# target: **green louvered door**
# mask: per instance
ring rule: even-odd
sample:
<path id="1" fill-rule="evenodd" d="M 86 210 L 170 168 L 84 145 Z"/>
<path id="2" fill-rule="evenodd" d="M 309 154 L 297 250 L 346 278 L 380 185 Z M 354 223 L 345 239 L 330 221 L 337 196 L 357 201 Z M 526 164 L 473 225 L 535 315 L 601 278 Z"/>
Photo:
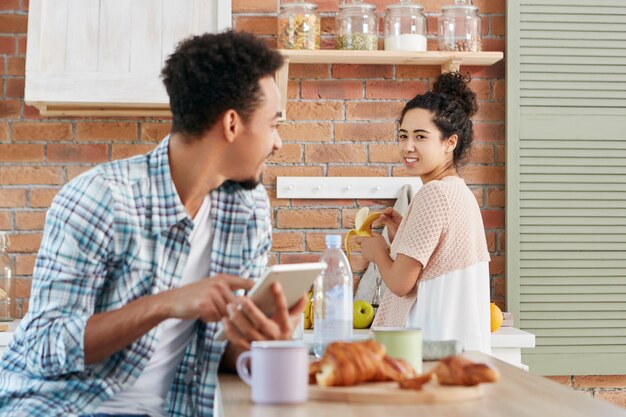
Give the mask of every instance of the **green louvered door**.
<path id="1" fill-rule="evenodd" d="M 626 0 L 507 0 L 507 305 L 515 315 L 516 325 L 536 335 L 536 348 L 527 350 L 522 359 L 534 373 L 549 375 L 626 374 Z"/>

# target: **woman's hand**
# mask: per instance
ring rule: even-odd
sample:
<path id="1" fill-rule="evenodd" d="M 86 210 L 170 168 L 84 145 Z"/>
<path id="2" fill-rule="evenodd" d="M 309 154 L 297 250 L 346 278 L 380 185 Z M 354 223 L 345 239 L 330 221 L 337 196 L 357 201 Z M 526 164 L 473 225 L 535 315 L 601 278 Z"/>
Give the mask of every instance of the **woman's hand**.
<path id="1" fill-rule="evenodd" d="M 390 207 L 383 210 L 381 215 L 373 224 L 374 227 L 386 226 L 390 243 L 393 242 L 398 229 L 403 217 L 396 211 Z"/>
<path id="2" fill-rule="evenodd" d="M 354 240 L 355 243 L 359 245 L 361 250 L 361 254 L 364 259 L 369 262 L 376 261 L 381 256 L 388 256 L 389 252 L 389 247 L 384 239 L 381 234 L 376 233 L 372 233 L 372 237 L 356 237 Z"/>

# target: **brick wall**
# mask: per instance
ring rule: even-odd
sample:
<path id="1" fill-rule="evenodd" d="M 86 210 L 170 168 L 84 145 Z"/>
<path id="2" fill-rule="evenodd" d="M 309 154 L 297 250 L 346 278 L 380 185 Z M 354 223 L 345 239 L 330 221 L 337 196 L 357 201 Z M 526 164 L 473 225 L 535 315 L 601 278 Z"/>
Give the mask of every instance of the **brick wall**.
<path id="1" fill-rule="evenodd" d="M 404 101 L 429 88 L 439 72 L 439 67 L 407 66 L 292 65 L 290 70 L 288 120 L 280 129 L 285 145 L 273 158 L 263 180 L 272 197 L 274 227 L 273 262 L 296 262 L 317 259 L 323 248 L 323 235 L 329 232 L 343 232 L 352 227 L 354 215 L 359 207 L 367 205 L 376 208 L 392 205 L 394 201 L 346 200 L 280 200 L 275 198 L 275 177 L 282 175 L 376 176 L 403 175 L 401 166 L 395 164 L 395 121 Z M 169 130 L 169 121 L 165 119 L 135 118 L 42 118 L 35 109 L 23 103 L 28 0 L 1 0 L 0 8 L 0 230 L 10 231 L 12 241 L 10 251 L 16 265 L 21 314 L 27 311 L 33 265 L 41 237 L 46 209 L 61 186 L 97 163 L 149 151 Z M 504 61 L 490 67 L 462 67 L 474 77 L 471 85 L 478 95 L 481 109 L 475 119 L 476 139 L 474 149 L 461 173 L 473 191 L 482 210 L 491 258 L 492 299 L 505 308 L 504 244 L 505 240 L 504 213 L 505 144 L 504 139 Z M 233 0 L 233 24 L 236 29 L 254 32 L 275 46 L 276 19 L 280 0 Z M 626 376 L 579 377 L 564 376 L 553 379 L 595 396 L 626 406 Z M 484 50 L 505 51 L 505 0 L 474 0 L 483 18 Z M 309 0 L 318 4 L 322 17 L 323 48 L 333 48 L 334 17 L 338 0 Z M 436 17 L 442 6 L 452 0 L 424 0 L 423 4 L 429 19 L 429 49 L 435 49 Z M 356 283 L 366 265 L 356 254 L 353 259 Z M 369 0 L 378 5 L 378 12 L 397 0 Z"/>

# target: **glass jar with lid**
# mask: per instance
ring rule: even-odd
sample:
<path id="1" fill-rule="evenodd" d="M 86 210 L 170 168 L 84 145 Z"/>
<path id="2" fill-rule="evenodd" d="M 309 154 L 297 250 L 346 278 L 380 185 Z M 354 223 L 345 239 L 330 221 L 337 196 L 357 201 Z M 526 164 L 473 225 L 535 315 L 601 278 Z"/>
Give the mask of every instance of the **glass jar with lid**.
<path id="1" fill-rule="evenodd" d="M 422 51 L 427 51 L 427 19 L 423 12 L 424 7 L 411 0 L 401 0 L 399 4 L 395 4 L 388 6 L 384 21 L 385 31 L 385 37 L 384 44 L 385 50 Z"/>
<path id="2" fill-rule="evenodd" d="M 353 50 L 378 50 L 378 18 L 375 11 L 376 6 L 372 4 L 364 3 L 360 0 L 353 0 L 350 3 L 346 2 L 339 5 L 339 12 L 336 18 L 336 49 Z"/>
<path id="3" fill-rule="evenodd" d="M 455 0 L 455 4 L 442 7 L 442 14 L 439 18 L 438 25 L 438 38 L 439 50 L 444 51 L 466 51 L 477 52 L 482 50 L 481 27 L 481 19 L 478 13 L 478 8 L 472 5 L 472 0 Z"/>
<path id="4" fill-rule="evenodd" d="M 320 18 L 317 12 L 317 5 L 299 0 L 292 3 L 286 3 L 281 6 L 281 12 L 277 19 L 277 47 L 283 49 L 319 49 L 321 40 L 321 29 Z"/>

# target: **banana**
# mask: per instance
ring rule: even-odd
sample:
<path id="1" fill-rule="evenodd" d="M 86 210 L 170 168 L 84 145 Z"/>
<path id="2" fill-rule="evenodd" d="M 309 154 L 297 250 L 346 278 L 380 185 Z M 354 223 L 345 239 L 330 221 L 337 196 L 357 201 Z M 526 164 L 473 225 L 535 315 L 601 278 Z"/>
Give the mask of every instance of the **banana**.
<path id="1" fill-rule="evenodd" d="M 363 206 L 357 213 L 355 219 L 355 228 L 349 231 L 345 239 L 345 250 L 349 261 L 350 258 L 350 250 L 349 241 L 352 236 L 362 236 L 371 237 L 371 233 L 372 223 L 383 213 L 377 212 L 369 213 L 369 208 Z"/>
<path id="2" fill-rule="evenodd" d="M 309 291 L 307 295 L 307 303 L 303 312 L 304 316 L 304 327 L 305 329 L 309 329 L 313 327 L 313 307 L 312 303 L 313 291 Z"/>

